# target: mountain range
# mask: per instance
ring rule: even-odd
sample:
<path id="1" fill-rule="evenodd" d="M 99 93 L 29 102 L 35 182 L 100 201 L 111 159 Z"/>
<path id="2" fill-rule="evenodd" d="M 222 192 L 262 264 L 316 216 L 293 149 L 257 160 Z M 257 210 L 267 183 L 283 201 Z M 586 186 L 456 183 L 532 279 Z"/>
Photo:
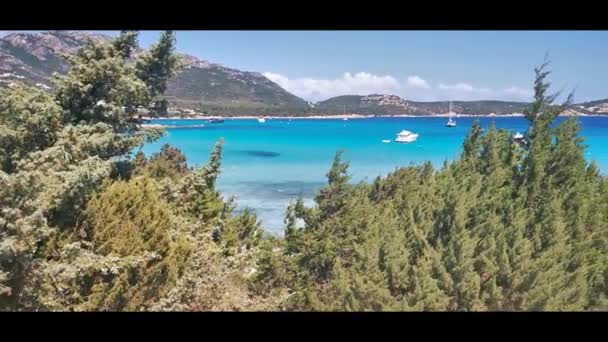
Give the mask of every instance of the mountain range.
<path id="1" fill-rule="evenodd" d="M 191 55 L 180 54 L 186 66 L 169 82 L 165 96 L 170 102 L 172 111 L 183 115 L 200 114 L 232 116 L 245 115 L 292 115 L 296 116 L 346 114 L 379 115 L 426 115 L 448 113 L 449 101 L 421 102 L 405 100 L 395 95 L 386 94 L 350 95 L 339 96 L 315 103 L 310 103 L 290 93 L 258 72 L 242 71 L 207 61 Z M 90 39 L 100 41 L 108 41 L 112 38 L 105 35 L 71 31 L 54 31 L 41 33 L 13 33 L 0 38 L 0 86 L 8 86 L 16 82 L 24 82 L 45 89 L 52 89 L 52 73 L 66 73 L 69 69 L 69 65 L 63 55 L 74 53 Z M 456 113 L 471 114 L 491 114 L 502 115 L 522 112 L 528 104 L 523 102 L 493 101 L 452 101 L 452 108 Z M 608 99 L 573 105 L 569 111 L 584 114 L 608 114 Z"/>

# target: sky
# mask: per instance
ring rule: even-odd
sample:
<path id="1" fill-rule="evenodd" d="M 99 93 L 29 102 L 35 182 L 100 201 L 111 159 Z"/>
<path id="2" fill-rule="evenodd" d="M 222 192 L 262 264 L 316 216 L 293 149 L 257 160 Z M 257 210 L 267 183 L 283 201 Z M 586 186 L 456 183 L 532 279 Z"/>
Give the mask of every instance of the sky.
<path id="1" fill-rule="evenodd" d="M 309 101 L 317 101 L 340 95 L 380 93 L 395 94 L 409 100 L 424 101 L 447 100 L 505 100 L 528 101 L 532 97 L 533 68 L 542 63 L 545 53 L 549 54 L 553 73 L 550 78 L 555 90 L 575 90 L 575 102 L 608 98 L 608 31 L 177 31 L 177 48 L 179 52 L 187 53 L 209 61 L 240 70 L 260 72 L 290 92 Z M 141 47 L 147 47 L 157 39 L 160 31 L 141 31 L 139 39 Z M 114 36 L 117 31 L 101 31 Z"/>

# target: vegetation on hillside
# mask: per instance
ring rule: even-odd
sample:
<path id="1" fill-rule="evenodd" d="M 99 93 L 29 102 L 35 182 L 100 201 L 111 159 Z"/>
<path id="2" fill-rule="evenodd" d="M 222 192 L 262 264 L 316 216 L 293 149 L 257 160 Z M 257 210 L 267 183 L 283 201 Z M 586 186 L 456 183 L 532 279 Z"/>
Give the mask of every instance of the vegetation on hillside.
<path id="1" fill-rule="evenodd" d="M 157 89 L 158 95 L 154 109 L 149 115 L 173 115 L 177 116 L 206 115 L 236 116 L 251 115 L 257 116 L 270 115 L 280 115 L 299 116 L 352 114 L 369 115 L 394 115 L 398 114 L 421 115 L 447 113 L 449 106 L 448 101 L 422 102 L 400 99 L 399 103 L 385 103 L 363 100 L 369 96 L 351 95 L 337 96 L 312 104 L 289 92 L 259 73 L 238 70 L 211 63 L 189 55 L 175 54 L 174 61 L 163 61 L 167 66 L 180 60 L 184 67 L 170 77 L 160 78 L 155 82 L 167 88 Z M 71 31 L 54 31 L 39 33 L 14 33 L 0 38 L 0 87 L 23 82 L 46 89 L 53 85 L 50 81 L 54 73 L 65 74 L 69 71 L 71 57 L 90 40 L 99 43 L 112 41 L 110 36 Z M 453 100 L 453 110 L 461 114 L 481 115 L 521 113 L 531 103 L 506 101 L 459 101 Z M 162 53 L 167 41 L 156 47 L 156 52 L 137 48 L 137 32 L 124 32 L 122 38 L 115 39 L 112 43 L 119 54 L 131 55 L 132 59 L 142 54 Z M 599 100 L 570 106 L 569 110 L 587 114 L 608 114 L 608 100 Z"/>
<path id="2" fill-rule="evenodd" d="M 449 112 L 450 101 L 423 102 L 411 101 L 402 99 L 400 104 L 381 103 L 376 101 L 365 101 L 366 96 L 352 95 L 345 95 L 334 97 L 317 103 L 309 113 L 331 115 L 349 114 L 372 115 L 398 115 L 402 114 L 413 115 L 422 115 L 444 114 Z M 506 115 L 516 113 L 520 113 L 531 104 L 523 102 L 499 101 L 486 101 L 452 101 L 452 110 L 457 113 L 471 115 L 488 115 L 492 113 L 499 115 Z"/>
<path id="3" fill-rule="evenodd" d="M 200 113 L 228 115 L 257 115 L 282 114 L 306 112 L 309 107 L 305 101 L 285 90 L 259 73 L 242 71 L 207 62 L 194 57 L 181 54 L 172 54 L 174 60 L 161 61 L 156 67 L 169 67 L 179 59 L 185 65 L 172 77 L 161 77 L 157 80 L 148 80 L 150 87 L 155 83 L 164 87 L 155 90 L 171 105 L 159 99 L 158 108 L 172 107 L 195 110 Z M 71 64 L 69 59 L 90 40 L 98 43 L 111 41 L 110 36 L 68 31 L 55 31 L 39 33 L 16 33 L 0 38 L 0 87 L 14 83 L 25 82 L 31 85 L 39 84 L 42 88 L 54 85 L 50 81 L 54 72 L 65 74 L 69 71 Z M 123 32 L 123 35 L 112 42 L 119 55 L 136 55 L 139 60 L 143 60 L 139 55 L 143 53 L 153 57 L 155 53 L 167 53 L 162 49 L 175 45 L 162 37 L 154 50 L 144 50 L 137 47 L 137 32 Z M 150 114 L 167 115 L 154 109 Z"/>
<path id="4" fill-rule="evenodd" d="M 0 311 L 337 310 L 341 311 L 420 310 L 455 311 L 608 310 L 608 182 L 593 163 L 587 163 L 576 117 L 554 126 L 552 121 L 569 103 L 554 105 L 555 96 L 548 93 L 546 64 L 536 70 L 535 100 L 525 115 L 531 124 L 523 145 L 516 144 L 509 133 L 492 127 L 484 133 L 476 123 L 464 143 L 461 158 L 435 171 L 430 163 L 402 168 L 369 184 L 350 184 L 347 165 L 338 153 L 327 175 L 328 185 L 317 194 L 314 207 L 305 207 L 301 199 L 292 203 L 287 212 L 285 238 L 265 235 L 254 213 L 235 214 L 233 200 L 223 199 L 215 187 L 221 168 L 222 140 L 215 145 L 205 166 L 192 169 L 181 151 L 168 145 L 149 157 L 130 152 L 163 132 L 139 126 L 137 109 L 163 110 L 159 96 L 180 64 L 174 55 L 174 35 L 167 31 L 149 53 L 136 57 L 130 55 L 137 47 L 137 33 L 125 30 L 115 42 L 91 42 L 70 59 L 70 72 L 59 78 L 53 95 L 28 87 L 0 89 Z"/>

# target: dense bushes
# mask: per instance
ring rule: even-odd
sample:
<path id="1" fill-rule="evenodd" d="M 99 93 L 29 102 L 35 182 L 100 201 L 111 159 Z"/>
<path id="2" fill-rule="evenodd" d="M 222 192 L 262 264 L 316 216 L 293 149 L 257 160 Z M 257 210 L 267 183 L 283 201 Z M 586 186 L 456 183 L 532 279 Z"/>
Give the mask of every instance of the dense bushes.
<path id="1" fill-rule="evenodd" d="M 135 117 L 137 107 L 155 106 L 158 95 L 179 64 L 173 53 L 175 41 L 172 32 L 165 32 L 151 51 L 133 60 L 130 55 L 136 44 L 136 34 L 124 31 L 114 44 L 91 43 L 69 59 L 73 65 L 68 74 L 58 80 L 55 98 L 33 88 L 23 87 L 1 90 L 0 103 L 0 205 L 0 310 L 151 310 L 211 308 L 221 309 L 257 305 L 255 301 L 222 306 L 235 293 L 246 294 L 243 274 L 254 259 L 254 247 L 262 232 L 251 214 L 233 217 L 231 204 L 224 202 L 215 188 L 221 157 L 221 144 L 216 147 L 208 166 L 190 171 L 182 152 L 167 145 L 149 160 L 140 154 L 133 161 L 128 158 L 132 149 L 161 135 L 159 130 L 140 127 Z M 206 291 L 210 286 L 218 290 L 212 295 Z"/>
<path id="2" fill-rule="evenodd" d="M 347 185 L 348 165 L 337 155 L 328 176 L 328 185 L 316 197 L 316 206 L 306 209 L 300 200 L 290 207 L 284 245 L 280 257 L 265 252 L 257 279 L 260 284 L 275 284 L 293 291 L 285 306 L 290 309 L 307 310 L 449 310 L 453 311 L 518 310 L 606 310 L 607 304 L 606 258 L 608 254 L 608 207 L 605 177 L 599 176 L 595 165 L 586 163 L 577 119 L 571 118 L 556 127 L 550 124 L 565 106 L 553 105 L 554 96 L 547 95 L 546 72 L 543 67 L 537 69 L 536 100 L 527 115 L 530 125 L 524 146 L 515 143 L 510 133 L 491 127 L 484 133 L 476 123 L 464 143 L 461 158 L 435 171 L 429 163 L 416 167 L 402 168 L 370 185 Z M 298 218 L 305 222 L 304 228 L 294 228 Z"/>
<path id="3" fill-rule="evenodd" d="M 148 159 L 140 152 L 131 160 L 130 151 L 159 136 L 159 131 L 139 126 L 135 107 L 154 106 L 178 63 L 173 54 L 174 40 L 170 32 L 164 33 L 158 45 L 134 63 L 129 55 L 136 46 L 136 33 L 125 32 L 112 44 L 90 44 L 73 57 L 71 71 L 60 81 L 54 98 L 36 89 L 18 87 L 0 92 L 0 310 L 46 311 L 141 310 L 436 310 L 467 311 L 504 310 L 607 310 L 608 306 L 608 183 L 593 163 L 586 163 L 578 122 L 574 117 L 555 127 L 551 124 L 564 107 L 554 105 L 555 96 L 548 95 L 544 66 L 536 70 L 535 101 L 526 114 L 530 124 L 523 146 L 514 142 L 510 133 L 490 126 L 485 132 L 475 123 L 465 141 L 461 158 L 435 171 L 430 163 L 402 168 L 369 184 L 349 184 L 348 166 L 338 153 L 327 175 L 328 185 L 317 194 L 314 207 L 307 208 L 300 199 L 287 208 L 285 238 L 265 236 L 255 215 L 248 211 L 235 216 L 233 199 L 224 200 L 215 186 L 221 170 L 222 141 L 215 146 L 206 165 L 192 170 L 180 150 L 167 145 Z"/>

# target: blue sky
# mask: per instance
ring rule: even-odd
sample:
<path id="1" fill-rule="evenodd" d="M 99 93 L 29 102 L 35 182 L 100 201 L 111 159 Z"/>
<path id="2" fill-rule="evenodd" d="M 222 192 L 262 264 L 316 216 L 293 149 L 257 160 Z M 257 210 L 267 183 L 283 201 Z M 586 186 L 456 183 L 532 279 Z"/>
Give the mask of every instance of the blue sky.
<path id="1" fill-rule="evenodd" d="M 212 62 L 243 70 L 260 72 L 296 95 L 315 101 L 342 94 L 391 93 L 413 100 L 464 100 L 485 99 L 530 100 L 534 66 L 542 62 L 545 52 L 549 52 L 554 73 L 551 78 L 555 90 L 576 88 L 576 100 L 581 101 L 608 98 L 608 31 L 177 31 L 178 50 Z M 146 48 L 158 38 L 159 31 L 141 31 L 140 44 Z"/>

